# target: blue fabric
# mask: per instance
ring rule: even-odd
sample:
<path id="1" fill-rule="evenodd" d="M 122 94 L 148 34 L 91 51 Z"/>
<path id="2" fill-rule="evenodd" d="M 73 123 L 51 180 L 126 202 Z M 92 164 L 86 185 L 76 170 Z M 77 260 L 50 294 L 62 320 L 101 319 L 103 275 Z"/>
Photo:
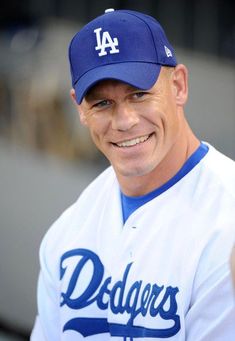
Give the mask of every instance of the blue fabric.
<path id="1" fill-rule="evenodd" d="M 140 89 L 150 89 L 155 83 L 158 77 L 162 65 L 175 67 L 177 63 L 174 51 L 167 38 L 163 29 L 156 19 L 145 14 L 129 10 L 116 10 L 102 15 L 96 18 L 83 27 L 73 38 L 69 47 L 69 53 L 70 67 L 73 87 L 75 88 L 77 102 L 80 103 L 89 89 L 99 81 L 106 79 L 115 79 L 126 83 Z"/>
<path id="2" fill-rule="evenodd" d="M 123 218 L 124 224 L 129 216 L 137 209 L 143 205 L 159 195 L 167 190 L 179 181 L 195 167 L 207 153 L 209 148 L 206 144 L 201 143 L 197 150 L 195 151 L 176 174 L 176 175 L 160 187 L 149 193 L 145 195 L 136 197 L 131 197 L 124 195 L 121 191 L 121 199 Z"/>

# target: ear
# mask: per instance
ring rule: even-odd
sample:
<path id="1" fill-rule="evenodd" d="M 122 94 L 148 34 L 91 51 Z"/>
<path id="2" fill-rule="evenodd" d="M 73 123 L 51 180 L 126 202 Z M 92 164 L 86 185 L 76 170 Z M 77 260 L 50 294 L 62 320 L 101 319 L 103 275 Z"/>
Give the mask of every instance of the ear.
<path id="1" fill-rule="evenodd" d="M 86 114 L 85 116 L 84 112 L 82 108 L 82 105 L 79 105 L 76 100 L 76 96 L 75 91 L 73 88 L 70 91 L 70 96 L 78 112 L 81 124 L 83 125 L 87 125 Z"/>
<path id="2" fill-rule="evenodd" d="M 182 64 L 178 64 L 175 68 L 173 74 L 173 79 L 172 77 L 173 83 L 174 91 L 176 102 L 176 104 L 180 106 L 184 106 L 186 104 L 188 97 L 188 71 L 186 67 Z"/>
<path id="3" fill-rule="evenodd" d="M 77 105 L 76 98 L 76 96 L 74 88 L 73 87 L 70 91 L 70 96 L 75 105 Z"/>

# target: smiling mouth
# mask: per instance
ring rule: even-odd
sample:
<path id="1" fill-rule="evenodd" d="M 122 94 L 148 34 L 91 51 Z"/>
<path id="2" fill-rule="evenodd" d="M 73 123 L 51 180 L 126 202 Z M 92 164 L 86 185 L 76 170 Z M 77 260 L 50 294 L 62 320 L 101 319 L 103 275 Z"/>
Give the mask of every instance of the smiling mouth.
<path id="1" fill-rule="evenodd" d="M 117 143 L 115 143 L 116 146 L 121 147 L 131 147 L 142 143 L 148 140 L 152 134 L 149 134 L 147 135 L 128 140 Z"/>

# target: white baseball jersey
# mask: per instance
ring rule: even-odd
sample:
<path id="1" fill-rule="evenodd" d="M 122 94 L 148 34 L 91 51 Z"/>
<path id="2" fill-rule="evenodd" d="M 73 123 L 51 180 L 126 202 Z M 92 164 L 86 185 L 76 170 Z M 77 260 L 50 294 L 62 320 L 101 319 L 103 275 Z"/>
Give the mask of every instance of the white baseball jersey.
<path id="1" fill-rule="evenodd" d="M 84 191 L 76 203 L 64 212 L 44 237 L 40 250 L 41 270 L 38 289 L 38 315 L 31 337 L 32 341 L 76 341 L 80 340 L 103 341 L 109 340 L 122 341 L 146 340 L 203 341 L 235 341 L 235 315 L 234 294 L 229 264 L 229 258 L 235 237 L 235 163 L 210 146 L 205 157 L 187 174 L 183 178 L 160 195 L 145 204 L 132 213 L 123 226 L 119 184 L 113 170 L 110 166 Z"/>

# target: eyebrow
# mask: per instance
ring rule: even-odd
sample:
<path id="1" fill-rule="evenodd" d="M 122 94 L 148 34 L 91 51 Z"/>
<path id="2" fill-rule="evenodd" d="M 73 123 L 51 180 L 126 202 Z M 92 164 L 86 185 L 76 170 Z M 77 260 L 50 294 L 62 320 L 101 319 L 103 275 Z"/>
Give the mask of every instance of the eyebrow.
<path id="1" fill-rule="evenodd" d="M 100 99 L 104 97 L 105 97 L 103 93 L 102 95 L 102 92 L 98 91 L 93 90 L 95 89 L 90 89 L 92 90 L 88 91 L 84 98 L 87 100 L 85 101 L 91 101 Z"/>
<path id="2" fill-rule="evenodd" d="M 106 96 L 108 95 L 104 94 L 102 90 L 97 89 L 98 85 L 93 87 L 92 87 L 87 93 L 84 98 L 88 101 L 98 100 L 104 98 L 108 97 Z M 145 91 L 145 90 L 135 87 L 126 83 L 122 83 L 126 85 L 126 90 L 129 91 Z"/>

